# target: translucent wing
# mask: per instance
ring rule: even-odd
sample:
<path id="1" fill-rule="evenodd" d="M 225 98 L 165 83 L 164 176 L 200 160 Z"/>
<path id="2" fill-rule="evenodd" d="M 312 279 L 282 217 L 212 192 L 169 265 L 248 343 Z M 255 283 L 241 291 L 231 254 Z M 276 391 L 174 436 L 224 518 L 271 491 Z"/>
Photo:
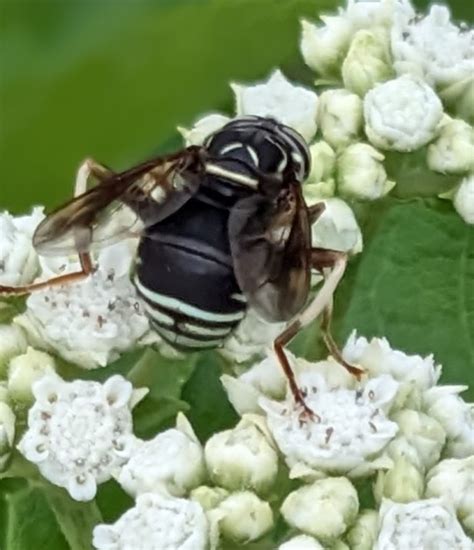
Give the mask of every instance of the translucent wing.
<path id="1" fill-rule="evenodd" d="M 276 322 L 290 319 L 300 311 L 307 301 L 310 285 L 310 267 L 309 252 L 311 245 L 311 234 L 307 210 L 299 185 L 292 185 L 289 189 L 282 192 L 275 200 L 271 201 L 261 195 L 255 195 L 238 202 L 232 210 L 229 221 L 229 234 L 236 278 L 250 305 L 266 320 Z"/>
<path id="2" fill-rule="evenodd" d="M 109 245 L 130 236 L 140 234 L 144 229 L 162 220 L 180 208 L 199 188 L 199 160 L 195 148 L 189 148 L 173 156 L 163 157 L 144 163 L 124 172 L 115 174 L 106 180 L 52 212 L 38 226 L 33 237 L 33 243 L 38 252 L 43 255 L 66 255 L 79 252 L 86 252 Z"/>

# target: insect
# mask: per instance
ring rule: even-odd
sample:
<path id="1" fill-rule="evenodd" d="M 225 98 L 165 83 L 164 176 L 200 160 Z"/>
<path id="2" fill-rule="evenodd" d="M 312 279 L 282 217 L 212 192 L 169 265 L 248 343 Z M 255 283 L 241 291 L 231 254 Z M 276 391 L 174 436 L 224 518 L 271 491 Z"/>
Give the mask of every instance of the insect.
<path id="1" fill-rule="evenodd" d="M 51 213 L 37 227 L 33 240 L 38 253 L 45 255 L 79 254 L 81 271 L 22 287 L 0 287 L 0 294 L 20 294 L 81 280 L 94 271 L 90 252 L 132 235 L 140 235 L 133 281 L 152 326 L 167 341 L 181 350 L 196 350 L 219 346 L 243 318 L 248 307 L 253 307 L 260 316 L 271 322 L 290 321 L 287 327 L 274 342 L 274 349 L 286 375 L 295 400 L 309 413 L 284 350 L 285 345 L 305 326 L 321 315 L 323 336 L 331 354 L 354 375 L 360 375 L 360 370 L 344 361 L 331 335 L 330 328 L 332 295 L 346 267 L 346 255 L 341 252 L 311 247 L 311 225 L 324 210 L 323 202 L 307 208 L 302 193 L 302 185 L 310 170 L 310 154 L 304 139 L 294 130 L 272 119 L 253 116 L 235 118 L 208 138 L 202 146 L 191 146 L 171 155 L 157 157 L 117 174 L 90 159 L 81 164 L 76 181 L 75 198 Z M 311 269 L 325 273 L 325 282 L 316 297 L 309 304 Z M 88 189 L 90 178 L 97 179 L 97 185 Z"/>

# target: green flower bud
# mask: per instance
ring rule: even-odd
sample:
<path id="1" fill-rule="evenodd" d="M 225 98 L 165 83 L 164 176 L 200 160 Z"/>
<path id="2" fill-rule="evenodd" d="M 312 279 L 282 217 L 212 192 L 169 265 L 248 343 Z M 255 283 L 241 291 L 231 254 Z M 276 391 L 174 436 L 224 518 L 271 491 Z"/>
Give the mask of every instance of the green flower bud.
<path id="1" fill-rule="evenodd" d="M 5 468 L 11 452 L 15 433 L 15 416 L 11 408 L 5 402 L 0 402 L 0 472 Z"/>
<path id="2" fill-rule="evenodd" d="M 321 93 L 318 111 L 318 121 L 324 138 L 330 145 L 336 149 L 342 148 L 357 140 L 362 131 L 363 123 L 363 104 L 361 99 L 355 94 L 344 89 L 326 90 L 322 95 Z"/>
<path id="3" fill-rule="evenodd" d="M 474 129 L 468 124 L 462 120 L 456 119 L 449 119 L 441 128 L 440 134 L 436 140 L 428 147 L 427 156 L 427 162 L 430 169 L 438 172 L 450 174 L 458 174 L 474 170 Z"/>
<path id="4" fill-rule="evenodd" d="M 33 401 L 32 384 L 46 374 L 50 374 L 55 372 L 55 364 L 54 360 L 49 354 L 37 350 L 29 346 L 25 353 L 14 358 L 10 361 L 8 371 L 8 390 L 11 397 L 16 403 L 28 404 Z"/>
<path id="5" fill-rule="evenodd" d="M 273 526 L 273 514 L 270 505 L 266 502 L 260 499 L 252 492 L 245 491 L 234 493 L 220 503 L 216 510 L 219 515 L 219 528 L 220 532 L 224 538 L 230 539 L 238 542 L 245 543 L 258 539 L 270 530 Z"/>
<path id="6" fill-rule="evenodd" d="M 324 25 L 319 26 L 315 25 L 305 20 L 301 21 L 302 27 L 301 50 L 304 60 L 309 67 L 322 75 L 330 75 L 336 73 L 345 54 L 349 45 L 352 32 L 352 25 L 344 16 L 321 16 Z"/>
<path id="7" fill-rule="evenodd" d="M 290 493 L 285 500 L 281 508 L 282 515 L 289 525 L 324 541 L 330 541 L 341 536 L 354 521 L 358 513 L 359 503 L 356 490 L 347 478 L 338 477 L 319 480 L 310 485 L 306 485 Z"/>
<path id="8" fill-rule="evenodd" d="M 398 502 L 405 503 L 418 500 L 422 497 L 424 489 L 424 478 L 421 472 L 406 458 L 402 456 L 395 460 L 394 466 L 387 471 L 379 470 L 374 487 L 374 495 L 379 504 L 383 498 L 387 498 L 393 501 Z"/>
<path id="9" fill-rule="evenodd" d="M 453 205 L 458 213 L 467 224 L 474 224 L 474 174 L 470 174 L 461 180 L 459 187 L 456 190 L 453 196 Z"/>
<path id="10" fill-rule="evenodd" d="M 439 461 L 440 455 L 446 440 L 446 432 L 438 421 L 423 413 L 412 410 L 406 409 L 396 412 L 391 419 L 398 423 L 400 430 L 399 434 L 404 436 L 409 444 L 416 449 L 424 468 L 430 468 Z"/>
<path id="11" fill-rule="evenodd" d="M 268 490 L 274 483 L 278 469 L 278 456 L 269 439 L 259 428 L 244 416 L 235 428 L 214 434 L 207 442 L 205 448 L 205 459 L 211 479 L 217 484 L 229 490 L 251 489 L 260 494 Z"/>
<path id="12" fill-rule="evenodd" d="M 203 485 L 191 491 L 190 496 L 191 500 L 198 502 L 203 508 L 206 512 L 210 510 L 217 507 L 223 500 L 229 496 L 229 492 L 223 488 L 217 487 L 211 487 Z"/>
<path id="13" fill-rule="evenodd" d="M 326 180 L 332 176 L 334 172 L 336 161 L 336 155 L 334 151 L 328 143 L 322 140 L 320 140 L 310 146 L 311 162 L 311 170 L 307 180 L 306 180 L 305 185 L 322 182 Z"/>
<path id="14" fill-rule="evenodd" d="M 287 541 L 278 547 L 278 550 L 324 550 L 324 548 L 315 538 L 304 535 L 299 535 Z"/>
<path id="15" fill-rule="evenodd" d="M 374 510 L 365 509 L 361 512 L 357 518 L 353 526 L 347 534 L 346 538 L 350 546 L 351 550 L 371 550 L 374 548 L 378 533 L 378 513 Z"/>
<path id="16" fill-rule="evenodd" d="M 339 193 L 344 197 L 365 200 L 375 200 L 384 196 L 395 186 L 395 182 L 387 179 L 387 175 L 383 165 L 384 155 L 368 144 L 362 143 L 357 143 L 347 147 L 340 156 L 337 163 L 337 182 Z"/>
<path id="17" fill-rule="evenodd" d="M 474 74 L 460 81 L 445 87 L 439 91 L 439 95 L 444 102 L 453 109 L 457 116 L 462 118 L 473 125 L 474 121 Z"/>
<path id="18" fill-rule="evenodd" d="M 0 327 L 0 376 L 5 374 L 8 363 L 10 359 L 25 352 L 27 348 L 27 341 L 22 329 L 15 325 L 4 325 L 3 323 Z"/>
<path id="19" fill-rule="evenodd" d="M 348 53 L 342 65 L 342 76 L 345 87 L 363 97 L 376 84 L 390 79 L 394 74 L 390 52 L 390 43 L 388 35 L 385 30 L 379 28 L 371 31 L 367 30 L 360 30 L 355 34 L 350 46 Z"/>

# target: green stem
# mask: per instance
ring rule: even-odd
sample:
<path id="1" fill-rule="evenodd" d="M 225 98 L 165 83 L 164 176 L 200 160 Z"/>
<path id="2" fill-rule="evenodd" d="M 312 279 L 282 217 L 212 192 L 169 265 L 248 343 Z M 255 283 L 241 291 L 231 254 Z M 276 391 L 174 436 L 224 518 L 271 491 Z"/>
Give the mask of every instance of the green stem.
<path id="1" fill-rule="evenodd" d="M 64 489 L 56 487 L 45 481 L 37 483 L 42 490 L 56 518 L 58 524 L 69 546 L 70 550 L 92 550 L 92 532 L 94 527 L 103 521 L 101 513 L 95 501 L 87 502 L 77 502 L 71 499 Z"/>
<path id="2" fill-rule="evenodd" d="M 156 362 L 157 352 L 150 348 L 148 348 L 127 374 L 127 379 L 132 383 L 135 388 L 140 387 L 149 387 L 150 382 L 153 378 L 151 374 L 151 369 L 156 368 Z"/>

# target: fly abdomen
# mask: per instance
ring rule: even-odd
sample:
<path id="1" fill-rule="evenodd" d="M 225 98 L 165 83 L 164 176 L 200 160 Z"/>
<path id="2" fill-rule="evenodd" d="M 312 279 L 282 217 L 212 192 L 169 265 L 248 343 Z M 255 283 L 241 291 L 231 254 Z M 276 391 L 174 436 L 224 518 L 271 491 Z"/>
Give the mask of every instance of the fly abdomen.
<path id="1" fill-rule="evenodd" d="M 141 241 L 138 252 L 139 258 L 134 283 L 144 302 L 144 308 L 152 326 L 162 337 L 176 348 L 188 350 L 197 350 L 219 346 L 245 315 L 246 302 L 236 281 L 229 249 L 227 231 L 227 212 L 205 204 L 193 198 L 179 212 L 150 229 Z"/>

